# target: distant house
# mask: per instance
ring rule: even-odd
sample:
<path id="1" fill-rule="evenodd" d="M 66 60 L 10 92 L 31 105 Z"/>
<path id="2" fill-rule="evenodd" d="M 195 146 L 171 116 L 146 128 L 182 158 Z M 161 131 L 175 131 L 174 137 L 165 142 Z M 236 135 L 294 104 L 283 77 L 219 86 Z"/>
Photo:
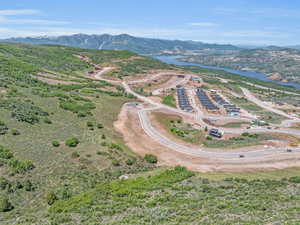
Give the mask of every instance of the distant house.
<path id="1" fill-rule="evenodd" d="M 231 116 L 239 116 L 240 114 L 240 112 L 234 112 L 232 111 L 227 113 Z"/>
<path id="2" fill-rule="evenodd" d="M 201 82 L 204 80 L 202 78 L 198 77 L 191 77 L 191 79 L 189 80 L 196 82 Z"/>
<path id="3" fill-rule="evenodd" d="M 209 131 L 209 135 L 214 137 L 221 138 L 222 138 L 222 137 L 224 133 L 221 131 L 217 129 L 213 129 L 215 128 L 212 129 Z"/>

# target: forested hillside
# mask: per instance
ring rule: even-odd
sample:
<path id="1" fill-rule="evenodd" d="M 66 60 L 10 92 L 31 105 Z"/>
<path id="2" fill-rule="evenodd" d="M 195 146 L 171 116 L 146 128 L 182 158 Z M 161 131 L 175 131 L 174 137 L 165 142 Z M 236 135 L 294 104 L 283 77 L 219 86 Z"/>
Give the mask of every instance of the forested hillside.
<path id="1" fill-rule="evenodd" d="M 141 54 L 160 54 L 165 53 L 174 54 L 197 51 L 207 50 L 216 51 L 232 51 L 240 49 L 232 45 L 210 44 L 199 42 L 191 41 L 169 40 L 136 37 L 125 34 L 119 35 L 111 35 L 107 34 L 99 35 L 95 35 L 77 34 L 75 35 L 66 36 L 50 37 L 40 37 L 36 38 L 32 37 L 22 38 L 11 38 L 2 41 L 17 43 L 38 44 L 57 44 L 81 48 L 98 49 L 126 50 L 129 50 Z"/>

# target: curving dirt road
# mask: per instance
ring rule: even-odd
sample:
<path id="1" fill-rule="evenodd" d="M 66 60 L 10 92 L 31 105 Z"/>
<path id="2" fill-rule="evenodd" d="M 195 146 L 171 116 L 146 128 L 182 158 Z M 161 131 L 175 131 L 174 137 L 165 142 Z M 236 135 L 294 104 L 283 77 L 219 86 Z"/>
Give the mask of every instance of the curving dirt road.
<path id="1" fill-rule="evenodd" d="M 241 88 L 245 96 L 248 100 L 265 109 L 269 111 L 277 114 L 282 116 L 293 120 L 296 120 L 300 121 L 299 119 L 284 112 L 280 110 L 273 108 L 271 105 L 264 102 L 255 97 L 249 90 L 245 88 Z"/>

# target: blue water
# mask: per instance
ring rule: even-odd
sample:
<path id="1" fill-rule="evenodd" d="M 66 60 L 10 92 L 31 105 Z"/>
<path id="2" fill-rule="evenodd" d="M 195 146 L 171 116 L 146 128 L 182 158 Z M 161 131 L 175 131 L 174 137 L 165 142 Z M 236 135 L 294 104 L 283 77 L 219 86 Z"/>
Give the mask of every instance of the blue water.
<path id="1" fill-rule="evenodd" d="M 263 81 L 267 81 L 279 84 L 286 86 L 290 86 L 300 89 L 300 84 L 292 82 L 285 82 L 275 81 L 268 79 L 266 75 L 260 73 L 244 71 L 237 70 L 226 68 L 219 67 L 213 66 L 208 66 L 196 63 L 187 62 L 183 62 L 176 59 L 184 56 L 155 56 L 155 58 L 159 60 L 168 64 L 172 64 L 182 66 L 197 66 L 203 68 L 218 70 L 220 70 L 247 77 L 251 78 L 255 78 Z"/>

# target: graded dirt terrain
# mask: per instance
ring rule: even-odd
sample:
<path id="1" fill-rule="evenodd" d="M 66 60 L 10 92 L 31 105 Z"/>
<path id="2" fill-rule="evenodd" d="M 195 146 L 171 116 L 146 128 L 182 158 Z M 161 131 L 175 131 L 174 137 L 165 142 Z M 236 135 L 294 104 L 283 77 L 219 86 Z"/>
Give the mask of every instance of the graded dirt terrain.
<path id="1" fill-rule="evenodd" d="M 172 149 L 162 145 L 153 140 L 145 133 L 140 125 L 137 113 L 137 108 L 126 105 L 124 105 L 117 121 L 114 125 L 117 131 L 121 133 L 127 145 L 135 152 L 140 155 L 151 154 L 158 156 L 160 165 L 166 165 L 171 166 L 182 165 L 193 171 L 205 172 L 220 171 L 241 171 L 282 169 L 287 168 L 300 166 L 299 153 L 297 156 L 287 153 L 283 153 L 280 155 L 282 159 L 278 161 L 278 154 L 275 153 L 265 161 L 247 162 L 247 160 L 239 159 L 233 162 L 228 162 L 215 159 L 184 154 L 177 152 Z M 252 148 L 250 149 L 245 148 L 244 151 L 257 150 Z"/>

